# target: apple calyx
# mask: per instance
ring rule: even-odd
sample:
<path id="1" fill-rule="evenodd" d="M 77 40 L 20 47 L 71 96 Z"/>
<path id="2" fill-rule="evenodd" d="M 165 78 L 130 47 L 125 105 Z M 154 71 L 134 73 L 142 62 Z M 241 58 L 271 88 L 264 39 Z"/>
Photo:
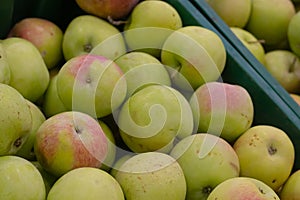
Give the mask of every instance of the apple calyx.
<path id="1" fill-rule="evenodd" d="M 277 151 L 277 147 L 276 149 L 272 144 L 268 147 L 268 151 L 270 155 L 274 155 Z"/>
<path id="2" fill-rule="evenodd" d="M 18 137 L 20 138 L 18 138 L 14 141 L 13 146 L 17 148 L 21 146 L 22 144 L 22 138 Z"/>
<path id="3" fill-rule="evenodd" d="M 202 189 L 202 193 L 208 196 L 212 191 L 214 189 L 210 186 L 207 186 Z"/>
<path id="4" fill-rule="evenodd" d="M 89 44 L 85 44 L 83 47 L 83 51 L 89 53 L 91 52 L 93 48 L 92 44 L 88 43 Z"/>
<path id="5" fill-rule="evenodd" d="M 110 16 L 107 17 L 108 22 L 112 24 L 113 25 L 117 26 L 122 25 L 128 23 L 128 20 L 115 20 Z"/>

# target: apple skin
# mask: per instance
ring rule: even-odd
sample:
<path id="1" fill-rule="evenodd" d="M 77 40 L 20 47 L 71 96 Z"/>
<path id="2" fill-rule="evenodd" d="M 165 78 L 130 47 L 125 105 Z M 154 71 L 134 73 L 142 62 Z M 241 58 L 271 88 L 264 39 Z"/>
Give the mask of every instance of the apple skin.
<path id="1" fill-rule="evenodd" d="M 290 0 L 271 0 L 273 1 L 265 0 L 252 0 L 252 7 L 250 16 L 247 24 L 245 29 L 252 33 L 256 38 L 260 40 L 264 40 L 264 46 L 266 50 L 271 50 L 281 48 L 287 48 L 288 41 L 287 38 L 287 32 L 289 23 L 291 19 L 296 13 L 295 8 L 293 4 Z"/>
<path id="2" fill-rule="evenodd" d="M 207 132 L 219 136 L 223 138 L 230 143 L 232 143 L 245 131 L 251 127 L 254 117 L 254 107 L 251 96 L 246 89 L 239 85 L 232 84 L 220 82 L 209 82 L 199 87 L 194 93 L 190 99 L 190 103 L 193 113 L 195 126 L 198 132 Z"/>
<path id="3" fill-rule="evenodd" d="M 292 17 L 288 26 L 288 31 L 287 31 L 289 46 L 290 44 L 290 48 L 294 54 L 300 57 L 300 38 L 299 34 L 300 24 L 300 11 L 296 11 L 298 12 Z"/>
<path id="4" fill-rule="evenodd" d="M 171 151 L 170 155 L 175 158 L 183 170 L 187 184 L 187 191 L 186 200 L 202 200 L 206 199 L 211 190 L 217 186 L 220 183 L 227 179 L 239 176 L 239 172 L 240 170 L 238 157 L 230 144 L 223 139 L 214 135 L 205 133 L 197 133 L 180 140 Z"/>
<path id="5" fill-rule="evenodd" d="M 241 1 L 239 0 L 221 0 L 223 1 L 217 0 L 206 0 L 206 1 L 221 18 L 229 27 L 235 27 L 244 28 L 246 25 L 250 16 L 251 10 L 251 0 L 245 0 Z"/>
<path id="6" fill-rule="evenodd" d="M 11 78 L 9 84 L 10 85 L 15 88 L 27 99 L 33 102 L 37 101 L 43 94 L 46 90 L 48 86 L 50 78 L 48 69 L 40 53 L 36 47 L 32 43 L 25 39 L 16 37 L 10 37 L 2 40 L 2 44 L 6 53 L 10 69 L 11 74 Z"/>
<path id="7" fill-rule="evenodd" d="M 6 53 L 1 43 L 1 40 L 0 42 L 0 83 L 9 84 L 11 76 L 10 71 L 9 65 L 8 62 Z"/>
<path id="8" fill-rule="evenodd" d="M 168 37 L 163 45 L 161 55 L 161 62 L 174 70 L 169 70 L 172 82 L 173 85 L 181 91 L 185 91 L 194 90 L 204 83 L 206 82 L 215 81 L 219 78 L 225 66 L 226 58 L 226 51 L 223 42 L 217 34 L 206 28 L 198 26 L 185 26 L 175 31 Z"/>
<path id="9" fill-rule="evenodd" d="M 45 170 L 57 177 L 61 176 L 70 170 L 81 167 L 95 167 L 100 168 L 103 161 L 107 154 L 108 148 L 107 139 L 102 129 L 97 120 L 86 114 L 74 111 L 67 111 L 55 115 L 49 118 L 41 125 L 37 131 L 34 146 L 34 150 L 37 160 Z"/>
<path id="10" fill-rule="evenodd" d="M 45 200 L 46 198 L 46 192 L 45 187 L 42 176 L 36 167 L 29 161 L 23 158 L 17 156 L 10 155 L 6 156 L 1 156 L 0 159 L 0 199 L 24 199 Z"/>
<path id="11" fill-rule="evenodd" d="M 67 110 L 75 110 L 87 113 L 95 118 L 98 118 L 106 116 L 112 113 L 116 108 L 120 106 L 125 99 L 127 91 L 127 86 L 123 71 L 120 68 L 116 63 L 106 57 L 89 54 L 77 56 L 67 61 L 60 70 L 56 82 L 57 92 L 59 97 Z"/>
<path id="12" fill-rule="evenodd" d="M 255 178 L 262 181 L 271 187 L 276 193 L 288 178 L 292 170 L 294 162 L 295 156 L 295 152 L 294 147 L 292 142 L 286 133 L 282 130 L 276 127 L 268 125 L 257 125 L 253 126 L 241 135 L 236 141 L 233 146 L 239 158 L 240 164 L 240 176 L 245 176 Z"/>
<path id="13" fill-rule="evenodd" d="M 128 200 L 137 200 L 141 199 L 146 200 L 160 199 L 169 200 L 184 200 L 186 193 L 186 183 L 184 175 L 182 170 L 180 166 L 176 160 L 170 156 L 170 155 L 158 152 L 147 152 L 145 153 L 137 154 L 126 160 L 121 166 L 115 176 L 115 178 L 121 186 L 124 192 L 125 198 Z"/>
<path id="14" fill-rule="evenodd" d="M 84 199 L 95 200 L 103 199 L 112 200 L 124 200 L 124 195 L 122 189 L 117 181 L 111 175 L 104 171 L 96 168 L 88 167 L 81 167 L 83 168 L 74 169 L 65 174 L 56 181 L 48 193 L 47 200 L 80 200 Z"/>
<path id="15" fill-rule="evenodd" d="M 118 29 L 111 24 L 104 20 L 95 16 L 89 15 L 82 15 L 74 18 L 68 25 L 64 33 L 62 45 L 63 54 L 66 61 L 76 56 L 90 53 L 103 56 L 113 60 L 118 57 L 126 53 L 126 47 L 124 39 L 122 35 Z"/>
<path id="16" fill-rule="evenodd" d="M 25 18 L 21 20 L 14 25 L 9 32 L 7 37 L 20 37 L 26 39 L 34 44 L 37 48 L 41 54 L 48 69 L 52 68 L 59 64 L 63 57 L 62 50 L 62 45 L 63 33 L 60 27 L 51 21 L 46 19 L 33 17 L 28 17 L 30 18 Z"/>
<path id="17" fill-rule="evenodd" d="M 132 10 L 139 2 L 139 0 L 125 0 L 127 1 L 121 0 L 100 0 L 102 1 L 96 0 L 76 0 L 77 5 L 83 10 L 88 13 L 106 19 L 110 17 L 114 20 L 126 18 Z"/>
<path id="18" fill-rule="evenodd" d="M 292 173 L 284 184 L 279 194 L 281 200 L 286 200 L 295 199 L 295 200 L 299 199 L 300 195 L 299 189 L 298 189 L 300 186 L 300 170 L 297 170 Z"/>
<path id="19" fill-rule="evenodd" d="M 290 93 L 299 93 L 300 91 L 300 58 L 291 51 L 289 50 L 274 50 L 267 52 L 265 55 L 265 65 L 264 65 L 269 72 L 281 85 L 284 89 L 285 89 Z"/>
<path id="20" fill-rule="evenodd" d="M 267 185 L 263 182 L 259 180 L 253 178 L 247 177 L 235 177 L 226 180 L 218 185 L 211 193 L 208 197 L 207 200 L 214 200 L 218 199 L 227 200 L 243 200 L 247 199 L 264 200 L 280 200 L 280 199 L 274 190 Z"/>

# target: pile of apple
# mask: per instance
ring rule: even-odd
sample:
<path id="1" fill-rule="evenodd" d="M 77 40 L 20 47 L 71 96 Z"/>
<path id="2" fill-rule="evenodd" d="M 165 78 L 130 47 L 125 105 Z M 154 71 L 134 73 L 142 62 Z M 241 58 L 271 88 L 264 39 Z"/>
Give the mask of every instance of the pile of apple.
<path id="1" fill-rule="evenodd" d="M 300 33 L 300 0 L 246 0 L 242 1 L 228 0 L 216 1 L 218 0 L 205 0 L 230 28 L 233 32 L 267 70 L 291 96 L 300 105 Z"/>
<path id="2" fill-rule="evenodd" d="M 255 109 L 249 92 L 241 86 L 223 82 L 221 74 L 226 66 L 226 49 L 218 35 L 212 31 L 200 26 L 184 26 L 176 9 L 166 1 L 149 0 L 145 1 L 132 0 L 128 1 L 112 0 L 98 6 L 89 1 L 77 0 L 77 4 L 86 14 L 73 18 L 65 29 L 44 18 L 25 18 L 12 27 L 7 37 L 0 40 L 0 199 L 45 200 L 74 200 L 79 199 L 140 200 L 229 199 L 282 199 L 299 198 L 300 173 L 293 170 L 295 155 L 293 143 L 285 132 L 276 127 L 267 125 L 252 125 Z"/>

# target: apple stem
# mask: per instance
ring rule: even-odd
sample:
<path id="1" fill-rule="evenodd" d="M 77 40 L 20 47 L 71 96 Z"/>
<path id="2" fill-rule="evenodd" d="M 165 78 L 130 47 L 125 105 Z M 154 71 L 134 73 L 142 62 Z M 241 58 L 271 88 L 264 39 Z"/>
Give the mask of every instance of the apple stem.
<path id="1" fill-rule="evenodd" d="M 111 16 L 108 16 L 107 19 L 109 22 L 110 23 L 117 26 L 124 24 L 125 24 L 129 21 L 118 20 L 114 20 Z"/>
<path id="2" fill-rule="evenodd" d="M 265 40 L 261 39 L 260 40 L 250 41 L 248 41 L 249 44 L 260 43 L 262 44 L 265 43 Z"/>
<path id="3" fill-rule="evenodd" d="M 294 71 L 297 59 L 299 58 L 295 57 L 294 58 L 292 62 L 292 65 L 290 65 L 289 70 L 290 73 Z"/>

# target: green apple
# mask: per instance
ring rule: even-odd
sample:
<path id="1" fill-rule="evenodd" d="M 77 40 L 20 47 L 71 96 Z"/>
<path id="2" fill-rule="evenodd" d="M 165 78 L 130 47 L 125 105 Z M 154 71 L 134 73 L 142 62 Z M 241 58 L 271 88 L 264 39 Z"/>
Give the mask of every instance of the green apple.
<path id="1" fill-rule="evenodd" d="M 8 62 L 6 53 L 1 43 L 1 40 L 0 42 L 0 83 L 9 84 L 11 76 L 10 71 L 9 65 Z"/>
<path id="2" fill-rule="evenodd" d="M 264 48 L 262 44 L 253 34 L 246 30 L 238 27 L 230 27 L 231 30 L 243 44 L 254 56 L 260 63 L 265 64 L 265 52 Z"/>
<path id="3" fill-rule="evenodd" d="M 89 167 L 81 167 L 83 168 L 74 169 L 65 174 L 56 181 L 48 193 L 47 200 L 80 200 L 84 199 L 93 200 L 97 200 L 101 199 L 106 200 L 124 200 L 124 195 L 119 183 L 112 176 L 106 172 L 100 169 Z"/>
<path id="4" fill-rule="evenodd" d="M 140 89 L 129 98 L 125 102 L 120 109 L 119 115 L 117 117 L 117 123 L 119 127 L 121 136 L 125 144 L 134 152 L 144 152 L 165 150 L 165 147 L 173 144 L 173 141 L 177 138 L 181 139 L 193 133 L 193 117 L 191 109 L 188 102 L 180 92 L 166 85 L 151 84 Z"/>
<path id="5" fill-rule="evenodd" d="M 299 199 L 300 195 L 299 189 L 298 189 L 300 186 L 300 171 L 299 169 L 293 172 L 292 173 L 284 184 L 279 194 L 281 200 Z"/>
<path id="6" fill-rule="evenodd" d="M 187 191 L 186 200 L 205 200 L 211 191 L 219 184 L 227 179 L 239 176 L 240 169 L 238 157 L 230 144 L 223 139 L 214 135 L 205 133 L 197 133 L 180 140 L 171 151 L 170 155 L 175 158 L 183 170 L 187 184 Z"/>
<path id="7" fill-rule="evenodd" d="M 49 76 L 49 72 L 47 67 L 38 49 L 32 43 L 25 39 L 16 37 L 10 37 L 2 40 L 2 44 L 6 53 L 9 66 L 10 67 L 11 77 L 9 84 L 10 85 L 15 88 L 27 99 L 33 102 L 37 101 L 44 93 L 48 86 L 50 77 Z"/>
<path id="8" fill-rule="evenodd" d="M 256 38 L 260 40 L 264 40 L 264 47 L 268 50 L 276 49 L 281 48 L 287 48 L 287 32 L 289 23 L 291 19 L 295 14 L 295 7 L 291 1 L 292 0 L 252 0 L 252 7 L 250 16 L 247 24 L 245 29 L 252 33 Z"/>
<path id="9" fill-rule="evenodd" d="M 252 127 L 242 134 L 236 141 L 233 146 L 239 158 L 240 164 L 240 175 L 255 178 L 262 181 L 271 187 L 276 193 L 288 178 L 292 170 L 294 162 L 295 156 L 295 150 L 292 141 L 284 131 L 276 127 L 268 125 L 257 125 Z"/>
<path id="10" fill-rule="evenodd" d="M 88 54 L 74 57 L 66 62 L 59 71 L 56 83 L 57 92 L 59 97 L 67 110 L 75 110 L 84 112 L 96 118 L 104 117 L 110 114 L 123 103 L 126 96 L 127 88 L 126 80 L 124 76 L 123 72 L 117 64 L 111 60 L 105 57 L 96 55 Z"/>
<path id="11" fill-rule="evenodd" d="M 171 87 L 171 81 L 168 73 L 166 69 L 158 59 L 150 54 L 143 52 L 128 52 L 115 60 L 116 63 L 121 69 L 125 74 L 127 85 L 127 97 L 131 96 L 136 90 L 145 85 L 154 83 L 166 85 Z"/>
<path id="12" fill-rule="evenodd" d="M 180 16 L 176 9 L 172 5 L 167 2 L 163 1 L 142 1 L 136 5 L 128 18 L 128 22 L 124 25 L 124 37 L 127 45 L 130 51 L 141 51 L 146 52 L 156 57 L 160 57 L 161 48 L 166 38 L 175 30 L 182 27 L 182 21 Z"/>
<path id="13" fill-rule="evenodd" d="M 40 173 L 36 167 L 29 161 L 23 158 L 17 156 L 10 155 L 6 156 L 1 156 L 0 159 L 0 199 L 21 200 L 21 199 L 44 200 L 46 199 L 46 194 L 45 185 L 42 177 Z"/>
<path id="14" fill-rule="evenodd" d="M 263 182 L 259 180 L 253 178 L 247 177 L 236 177 L 226 180 L 218 185 L 211 193 L 208 197 L 207 200 L 214 200 L 218 199 L 227 200 L 243 200 L 247 199 L 264 200 L 280 200 L 280 199 L 277 194 L 273 189 Z"/>
<path id="15" fill-rule="evenodd" d="M 206 0 L 206 1 L 224 22 L 230 27 L 235 27 L 244 28 L 246 25 L 250 16 L 251 10 L 251 0 L 242 0 L 244 1 L 236 0 Z"/>
<path id="16" fill-rule="evenodd" d="M 269 73 L 280 83 L 282 87 L 288 91 L 290 93 L 299 93 L 300 91 L 300 58 L 291 51 L 289 50 L 274 50 L 267 52 L 265 55 L 265 66 Z"/>
<path id="17" fill-rule="evenodd" d="M 250 95 L 246 89 L 242 86 L 228 83 L 220 82 L 208 82 L 199 87 L 194 93 L 190 99 L 190 103 L 193 113 L 195 125 L 197 128 L 198 132 L 207 132 L 219 136 L 223 138 L 230 143 L 232 143 L 245 131 L 251 127 L 254 117 L 254 107 L 252 99 Z"/>
<path id="18" fill-rule="evenodd" d="M 181 90 L 194 90 L 204 83 L 206 82 L 215 81 L 219 78 L 225 66 L 226 58 L 226 52 L 225 47 L 220 37 L 214 32 L 206 28 L 198 26 L 185 26 L 173 32 L 166 40 L 162 47 L 161 60 L 163 64 L 174 70 L 169 69 L 172 82 L 177 89 Z"/>
<path id="19" fill-rule="evenodd" d="M 158 152 L 147 152 L 139 154 L 133 156 L 123 163 L 115 176 L 115 178 L 119 183 L 123 189 L 126 200 L 141 200 L 139 199 L 148 200 L 160 199 L 169 200 L 184 200 L 186 195 L 186 183 L 184 175 L 182 170 L 180 166 L 176 160 L 170 156 L 170 155 Z"/>
<path id="20" fill-rule="evenodd" d="M 55 115 L 47 119 L 39 128 L 36 133 L 36 139 L 34 145 L 34 152 L 38 161 L 44 169 L 53 175 L 59 177 L 73 169 L 81 167 L 95 167 L 100 168 L 102 163 L 108 152 L 108 144 L 107 139 L 97 120 L 88 115 L 87 114 L 75 111 L 67 111 Z"/>
<path id="21" fill-rule="evenodd" d="M 62 45 L 63 54 L 66 61 L 79 55 L 86 54 L 90 53 L 103 56 L 113 60 L 118 57 L 126 53 L 126 48 L 124 39 L 122 35 L 118 29 L 111 24 L 105 20 L 92 15 L 83 15 L 73 18 L 72 21 L 68 25 L 64 33 Z"/>
<path id="22" fill-rule="evenodd" d="M 299 57 L 300 57 L 300 36 L 299 32 L 300 26 L 300 11 L 297 11 L 297 12 L 292 18 L 290 21 L 289 26 L 288 24 L 288 29 L 287 33 L 289 45 L 290 45 L 290 49 Z"/>
<path id="23" fill-rule="evenodd" d="M 0 156 L 10 154 L 14 154 L 20 149 L 27 139 L 30 133 L 32 126 L 32 122 L 33 122 L 30 109 L 27 103 L 25 98 L 14 88 L 6 84 L 0 83 L 0 111 L 1 109 L 0 116 Z"/>
<path id="24" fill-rule="evenodd" d="M 62 50 L 62 46 L 63 32 L 60 27 L 51 21 L 47 19 L 40 18 L 34 17 L 27 17 L 29 18 L 24 18 L 13 25 L 8 34 L 8 37 L 20 37 L 28 40 L 34 44 L 37 48 L 41 54 L 48 69 L 52 68 L 59 64 L 63 57 Z"/>

